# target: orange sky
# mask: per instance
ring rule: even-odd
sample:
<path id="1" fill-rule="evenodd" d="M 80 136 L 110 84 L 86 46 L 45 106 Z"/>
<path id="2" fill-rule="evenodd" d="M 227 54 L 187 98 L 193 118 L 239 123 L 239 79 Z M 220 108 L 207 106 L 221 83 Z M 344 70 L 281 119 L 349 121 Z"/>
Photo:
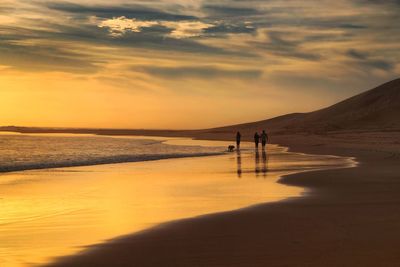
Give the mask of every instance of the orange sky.
<path id="1" fill-rule="evenodd" d="M 399 76 L 400 41 L 399 18 L 400 5 L 395 1 L 380 2 L 359 0 L 321 1 L 246 1 L 246 5 L 239 1 L 227 0 L 215 2 L 195 0 L 189 1 L 103 1 L 99 0 L 81 1 L 40 1 L 4 0 L 0 5 L 0 125 L 130 128 L 202 128 L 258 120 L 290 112 L 303 112 L 323 107 Z"/>

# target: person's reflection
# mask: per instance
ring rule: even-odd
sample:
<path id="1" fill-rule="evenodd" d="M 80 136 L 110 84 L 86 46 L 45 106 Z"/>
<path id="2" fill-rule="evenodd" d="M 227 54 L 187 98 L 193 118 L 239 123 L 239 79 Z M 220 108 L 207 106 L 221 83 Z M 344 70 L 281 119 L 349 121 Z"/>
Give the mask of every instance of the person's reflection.
<path id="1" fill-rule="evenodd" d="M 260 161 L 260 157 L 258 149 L 257 149 L 255 153 L 255 173 L 256 177 L 258 177 L 260 172 L 260 166 L 259 168 Z"/>
<path id="2" fill-rule="evenodd" d="M 241 154 L 240 150 L 237 150 L 237 172 L 238 178 L 241 178 L 242 176 L 242 165 Z"/>
<path id="3" fill-rule="evenodd" d="M 265 150 L 262 150 L 262 167 L 261 172 L 263 173 L 264 179 L 267 175 L 268 168 L 267 165 L 267 154 Z"/>

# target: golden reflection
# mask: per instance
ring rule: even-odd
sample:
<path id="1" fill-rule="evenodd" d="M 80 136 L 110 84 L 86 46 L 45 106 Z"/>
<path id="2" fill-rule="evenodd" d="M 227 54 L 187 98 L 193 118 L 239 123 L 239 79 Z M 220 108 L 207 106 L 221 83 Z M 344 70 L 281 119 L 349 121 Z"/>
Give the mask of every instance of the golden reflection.
<path id="1" fill-rule="evenodd" d="M 265 149 L 262 149 L 261 157 L 262 161 L 261 167 L 260 164 L 260 154 L 258 149 L 256 149 L 255 152 L 255 163 L 254 172 L 256 177 L 260 177 L 260 172 L 264 178 L 266 178 L 268 170 L 268 158 L 267 153 Z"/>
<path id="2" fill-rule="evenodd" d="M 298 164 L 299 160 L 306 162 L 308 167 L 316 159 L 308 158 L 304 155 L 289 154 L 283 151 L 275 151 L 276 156 L 270 155 L 268 172 L 266 171 L 267 157 L 262 155 L 261 171 L 266 179 L 254 179 L 254 152 L 242 151 L 242 152 L 202 158 L 189 158 L 133 163 L 10 173 L 0 175 L 0 267 L 23 266 L 48 262 L 54 257 L 75 253 L 85 246 L 101 242 L 114 237 L 142 230 L 163 222 L 205 214 L 237 209 L 258 203 L 281 200 L 286 198 L 301 195 L 303 189 L 275 183 L 280 176 L 293 172 L 292 168 L 282 171 L 287 164 Z M 237 175 L 244 179 L 231 179 Z M 337 158 L 335 164 L 341 162 Z"/>
<path id="3" fill-rule="evenodd" d="M 236 155 L 237 159 L 237 174 L 238 178 L 241 178 L 242 176 L 242 165 L 241 152 L 239 148 L 236 152 L 237 156 Z"/>
<path id="4" fill-rule="evenodd" d="M 260 168 L 259 166 L 260 162 L 260 157 L 258 149 L 256 149 L 255 154 L 255 174 L 257 178 L 259 176 Z"/>
<path id="5" fill-rule="evenodd" d="M 262 173 L 264 178 L 265 178 L 268 170 L 267 163 L 268 165 L 267 161 L 268 163 L 267 157 L 267 153 L 265 149 L 263 149 L 262 152 L 262 164 L 263 162 L 261 171 Z"/>

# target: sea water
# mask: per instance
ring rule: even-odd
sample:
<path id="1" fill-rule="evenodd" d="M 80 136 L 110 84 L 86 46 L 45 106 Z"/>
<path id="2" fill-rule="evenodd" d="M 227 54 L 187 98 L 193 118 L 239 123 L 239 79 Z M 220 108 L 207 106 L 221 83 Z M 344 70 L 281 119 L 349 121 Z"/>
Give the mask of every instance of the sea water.
<path id="1" fill-rule="evenodd" d="M 118 137 L 87 135 L 47 134 L 31 134 L 33 135 L 4 133 L 0 135 L 0 172 L 61 167 L 79 166 L 141 161 L 194 156 L 201 156 L 217 154 L 224 152 L 225 147 L 205 147 L 198 145 L 172 145 L 166 144 L 167 141 L 176 140 L 180 138 L 158 138 Z"/>
<path id="2" fill-rule="evenodd" d="M 231 142 L 203 141 L 175 138 L 121 138 L 90 136 L 70 136 L 2 135 L 2 153 L 0 163 L 3 171 L 23 169 L 35 169 L 0 173 L 0 267 L 35 266 L 53 261 L 56 257 L 74 254 L 92 245 L 108 241 L 119 236 L 150 229 L 160 224 L 175 220 L 243 208 L 257 204 L 302 196 L 305 192 L 303 188 L 288 186 L 278 183 L 279 177 L 298 172 L 331 168 L 353 167 L 355 163 L 352 159 L 330 156 L 309 155 L 288 152 L 286 148 L 272 145 L 265 150 L 254 150 L 252 143 L 243 143 L 242 150 L 231 153 L 224 152 Z M 124 161 L 136 161 L 127 163 L 107 164 Z M 89 165 L 77 167 L 68 166 Z M 48 167 L 65 166 L 61 168 Z"/>

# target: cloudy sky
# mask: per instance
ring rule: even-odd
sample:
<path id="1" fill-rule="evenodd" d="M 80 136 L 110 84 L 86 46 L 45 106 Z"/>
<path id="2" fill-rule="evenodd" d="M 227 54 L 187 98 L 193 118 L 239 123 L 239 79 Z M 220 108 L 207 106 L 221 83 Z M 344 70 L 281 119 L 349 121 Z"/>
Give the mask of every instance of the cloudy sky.
<path id="1" fill-rule="evenodd" d="M 290 112 L 305 112 L 326 106 L 400 76 L 400 0 L 320 0 L 316 1 L 280 0 L 222 0 L 218 1 L 196 0 L 156 0 L 130 1 L 89 0 L 85 1 L 1 0 L 0 5 L 0 125 L 103 127 L 154 128 L 202 128 L 263 119 Z"/>

